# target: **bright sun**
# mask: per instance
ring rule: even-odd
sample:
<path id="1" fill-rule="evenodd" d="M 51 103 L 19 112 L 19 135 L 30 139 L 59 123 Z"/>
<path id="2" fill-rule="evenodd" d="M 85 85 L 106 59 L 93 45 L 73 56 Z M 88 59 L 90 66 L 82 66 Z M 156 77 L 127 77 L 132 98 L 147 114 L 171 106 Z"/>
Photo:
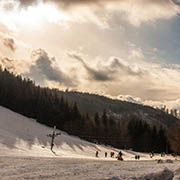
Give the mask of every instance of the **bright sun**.
<path id="1" fill-rule="evenodd" d="M 2 22 L 12 29 L 16 30 L 19 26 L 28 28 L 30 26 L 35 28 L 42 27 L 40 26 L 48 22 L 53 23 L 63 24 L 68 22 L 72 20 L 71 17 L 64 12 L 59 10 L 55 5 L 51 4 L 44 4 L 42 3 L 35 6 L 31 6 L 25 9 L 14 8 L 12 11 L 6 11 L 2 9 L 0 11 L 0 22 Z"/>

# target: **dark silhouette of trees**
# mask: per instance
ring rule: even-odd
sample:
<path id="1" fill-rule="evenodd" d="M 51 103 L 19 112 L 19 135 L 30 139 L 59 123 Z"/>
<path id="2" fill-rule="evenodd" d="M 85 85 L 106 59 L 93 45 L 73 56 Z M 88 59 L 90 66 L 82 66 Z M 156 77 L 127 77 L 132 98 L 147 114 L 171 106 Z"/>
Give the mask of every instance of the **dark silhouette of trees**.
<path id="1" fill-rule="evenodd" d="M 68 103 L 64 98 L 59 96 L 58 91 L 54 89 L 44 88 L 38 87 L 40 86 L 35 86 L 35 83 L 29 79 L 24 79 L 20 76 L 16 76 L 12 73 L 8 72 L 5 68 L 5 70 L 0 69 L 0 104 L 15 111 L 24 115 L 28 117 L 35 118 L 39 122 L 47 125 L 52 127 L 55 125 L 60 129 L 65 130 L 66 124 L 72 122 L 75 127 L 82 121 L 82 117 L 80 113 L 76 103 L 72 106 L 68 104 Z M 66 129 L 69 131 L 71 129 Z"/>
<path id="2" fill-rule="evenodd" d="M 96 127 L 100 127 L 100 122 L 99 113 L 97 111 L 94 116 L 95 125 Z"/>
<path id="3" fill-rule="evenodd" d="M 166 135 L 166 131 L 161 126 L 158 130 L 155 126 L 151 127 L 144 121 L 138 120 L 133 120 L 135 121 L 130 121 L 128 125 L 128 129 L 132 147 L 134 147 L 134 150 L 138 151 L 142 151 L 149 152 L 147 151 L 160 152 L 166 152 L 166 149 L 168 145 L 169 147 Z"/>
<path id="4" fill-rule="evenodd" d="M 170 146 L 173 152 L 174 152 L 180 155 L 180 122 L 177 123 L 173 126 L 170 128 L 168 133 L 169 135 L 169 140 L 168 138 L 170 145 Z"/>
<path id="5" fill-rule="evenodd" d="M 106 110 L 104 110 L 101 118 L 102 120 L 102 121 L 104 128 L 106 128 L 108 124 L 108 120 Z"/>
<path id="6" fill-rule="evenodd" d="M 118 148 L 132 148 L 138 151 L 144 151 L 165 152 L 168 143 L 166 135 L 166 131 L 162 128 L 153 127 L 149 126 L 146 122 L 141 120 L 138 116 L 126 116 L 126 118 L 121 121 L 116 119 L 105 109 L 102 113 L 98 112 L 92 117 L 87 113 L 83 113 L 79 110 L 77 102 L 71 103 L 55 89 L 43 88 L 39 86 L 36 86 L 34 82 L 29 79 L 22 78 L 21 76 L 13 74 L 5 69 L 0 68 L 0 105 L 1 105 L 21 114 L 35 119 L 40 123 L 44 124 L 51 127 L 55 126 L 59 129 L 64 130 L 71 134 L 81 137 L 90 141 L 95 141 L 100 143 L 107 144 L 114 146 Z M 172 139 L 177 139 L 177 135 Z"/>

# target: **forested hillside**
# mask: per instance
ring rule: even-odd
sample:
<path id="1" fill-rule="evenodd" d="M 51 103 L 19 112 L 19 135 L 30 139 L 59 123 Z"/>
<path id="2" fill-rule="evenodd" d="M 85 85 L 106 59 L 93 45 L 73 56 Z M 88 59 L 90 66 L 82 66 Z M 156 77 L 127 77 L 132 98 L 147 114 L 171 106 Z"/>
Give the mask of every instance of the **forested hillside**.
<path id="1" fill-rule="evenodd" d="M 85 113 L 88 112 L 90 116 L 95 116 L 93 115 L 97 112 L 101 114 L 103 113 L 104 109 L 106 109 L 108 115 L 113 116 L 113 120 L 114 119 L 122 121 L 126 120 L 130 116 L 135 116 L 145 121 L 150 125 L 157 125 L 161 126 L 162 125 L 166 127 L 169 126 L 173 125 L 177 120 L 176 118 L 166 113 L 159 109 L 155 109 L 149 106 L 146 106 L 129 102 L 125 101 L 117 100 L 108 98 L 108 97 L 98 95 L 87 93 L 76 92 L 70 91 L 59 91 L 59 95 L 65 97 L 68 101 L 70 103 L 76 102 L 80 110 L 80 111 Z"/>
<path id="2" fill-rule="evenodd" d="M 148 151 L 161 152 L 171 148 L 171 151 L 179 152 L 179 150 L 176 145 L 179 134 L 175 136 L 171 133 L 167 130 L 171 128 L 171 132 L 176 128 L 177 119 L 166 114 L 158 110 L 152 108 L 121 101 L 113 100 L 101 96 L 72 92 L 64 92 L 53 89 L 46 88 L 42 88 L 30 80 L 15 75 L 6 70 L 0 69 L 0 105 L 4 106 L 24 115 L 35 119 L 39 122 L 52 127 L 52 126 L 56 125 L 58 129 L 64 130 L 71 134 L 76 135 L 88 140 L 111 145 L 120 148 L 131 148 L 138 151 Z M 77 98 L 71 98 L 72 93 Z M 146 121 L 154 121 L 152 124 Z M 159 122 L 157 127 L 154 123 Z M 85 100 L 81 100 L 83 96 Z M 145 111 L 145 109 L 147 114 L 145 117 Z M 144 118 L 148 116 L 147 120 Z M 173 139 L 173 144 L 171 140 L 171 139 Z"/>

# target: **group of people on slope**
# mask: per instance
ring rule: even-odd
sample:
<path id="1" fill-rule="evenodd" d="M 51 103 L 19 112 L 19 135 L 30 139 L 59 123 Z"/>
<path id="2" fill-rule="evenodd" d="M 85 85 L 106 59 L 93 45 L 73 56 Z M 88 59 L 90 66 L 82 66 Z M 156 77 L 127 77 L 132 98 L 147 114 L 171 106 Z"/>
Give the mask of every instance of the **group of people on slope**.
<path id="1" fill-rule="evenodd" d="M 120 150 L 116 157 L 117 159 L 118 160 L 124 161 L 123 160 L 122 156 L 123 154 Z M 114 152 L 110 152 L 110 157 L 113 158 L 114 158 L 115 154 Z M 99 155 L 99 151 L 96 151 L 95 157 L 96 156 L 98 159 Z M 107 158 L 108 154 L 106 151 L 104 154 L 105 158 Z"/>

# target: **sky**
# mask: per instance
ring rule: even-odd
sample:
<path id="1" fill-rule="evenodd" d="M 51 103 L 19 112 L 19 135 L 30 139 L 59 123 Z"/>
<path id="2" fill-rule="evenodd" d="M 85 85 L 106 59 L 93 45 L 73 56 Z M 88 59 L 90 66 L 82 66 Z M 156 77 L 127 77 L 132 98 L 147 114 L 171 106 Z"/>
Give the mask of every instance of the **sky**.
<path id="1" fill-rule="evenodd" d="M 0 0 L 0 65 L 10 70 L 25 77 L 29 77 L 39 85 L 63 90 L 67 89 L 85 92 L 95 93 L 115 98 L 126 100 L 132 99 L 136 102 L 141 102 L 154 105 L 161 104 L 166 104 L 167 106 L 180 109 L 180 0 Z"/>

